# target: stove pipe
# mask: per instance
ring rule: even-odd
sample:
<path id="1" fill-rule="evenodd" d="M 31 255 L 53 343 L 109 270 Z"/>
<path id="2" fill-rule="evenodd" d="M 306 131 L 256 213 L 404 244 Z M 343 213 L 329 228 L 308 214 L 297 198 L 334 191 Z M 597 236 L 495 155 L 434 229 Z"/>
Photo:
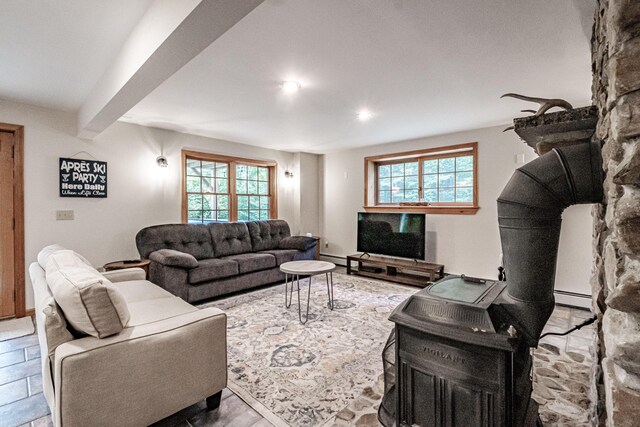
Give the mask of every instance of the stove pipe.
<path id="1" fill-rule="evenodd" d="M 578 145 L 559 147 L 517 169 L 498 198 L 498 218 L 507 282 L 507 294 L 504 298 L 502 306 L 508 313 L 518 331 L 524 334 L 531 346 L 536 346 L 541 333 L 554 307 L 554 286 L 562 211 L 569 206 L 576 204 L 599 203 L 603 198 L 603 179 L 601 151 L 599 143 L 584 143 Z"/>

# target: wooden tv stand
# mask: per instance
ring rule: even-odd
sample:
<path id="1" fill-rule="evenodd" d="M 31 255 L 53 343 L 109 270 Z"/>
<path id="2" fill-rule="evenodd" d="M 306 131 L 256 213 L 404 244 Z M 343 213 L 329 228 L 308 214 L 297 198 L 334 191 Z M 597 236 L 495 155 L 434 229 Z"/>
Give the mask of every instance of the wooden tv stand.
<path id="1" fill-rule="evenodd" d="M 423 261 L 412 260 L 365 254 L 354 254 L 347 257 L 347 274 L 353 274 L 396 282 L 416 286 L 424 287 L 444 276 L 444 265 L 428 263 Z M 352 262 L 357 262 L 357 269 L 352 268 Z"/>

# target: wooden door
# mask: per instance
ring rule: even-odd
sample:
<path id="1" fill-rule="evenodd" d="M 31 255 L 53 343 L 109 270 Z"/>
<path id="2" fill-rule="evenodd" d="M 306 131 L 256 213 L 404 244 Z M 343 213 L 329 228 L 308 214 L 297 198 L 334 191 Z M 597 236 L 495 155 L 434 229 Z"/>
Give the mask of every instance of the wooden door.
<path id="1" fill-rule="evenodd" d="M 22 317 L 26 315 L 25 302 L 24 220 L 23 163 L 23 126 L 0 123 L 0 318 L 17 317 Z"/>
<path id="2" fill-rule="evenodd" d="M 14 259 L 15 255 L 14 238 L 14 199 L 13 195 L 14 179 L 14 134 L 0 130 L 0 318 L 15 317 L 15 282 Z"/>

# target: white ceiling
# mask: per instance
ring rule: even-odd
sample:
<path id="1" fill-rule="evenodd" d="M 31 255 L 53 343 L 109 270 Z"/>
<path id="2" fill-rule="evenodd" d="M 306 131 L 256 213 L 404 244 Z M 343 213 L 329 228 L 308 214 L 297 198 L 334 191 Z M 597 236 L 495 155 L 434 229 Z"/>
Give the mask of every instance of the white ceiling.
<path id="1" fill-rule="evenodd" d="M 507 91 L 542 97 L 561 97 L 578 106 L 590 104 L 591 69 L 589 40 L 595 0 L 266 0 L 136 105 L 120 120 L 289 151 L 324 152 L 508 123 L 521 109 L 537 107 L 522 101 L 498 98 Z M 77 111 L 150 2 L 129 0 L 42 2 L 3 0 L 0 11 L 10 13 L 9 28 L 0 26 L 0 52 L 5 58 L 10 46 L 18 47 L 21 53 L 11 65 L 0 61 L 0 97 L 29 103 Z M 303 87 L 295 96 L 284 95 L 278 86 L 285 79 L 298 79 Z M 357 122 L 355 115 L 360 108 L 369 108 L 375 116 L 366 123 Z"/>
<path id="2" fill-rule="evenodd" d="M 71 111 L 77 111 L 95 84 L 117 54 L 125 40 L 143 15 L 152 0 L 76 0 L 48 1 L 0 0 L 0 14 L 2 21 L 0 28 L 0 98 L 41 106 Z"/>

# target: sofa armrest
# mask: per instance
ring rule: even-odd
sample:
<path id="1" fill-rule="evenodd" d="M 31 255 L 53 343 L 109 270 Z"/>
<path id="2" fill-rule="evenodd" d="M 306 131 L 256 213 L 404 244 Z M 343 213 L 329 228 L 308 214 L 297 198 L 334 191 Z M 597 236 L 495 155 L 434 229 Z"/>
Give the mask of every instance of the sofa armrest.
<path id="1" fill-rule="evenodd" d="M 164 265 L 168 266 L 184 268 L 194 268 L 198 266 L 198 262 L 195 257 L 187 253 L 169 249 L 163 249 L 152 252 L 149 256 L 149 259 Z"/>
<path id="2" fill-rule="evenodd" d="M 191 286 L 188 281 L 189 269 L 167 266 L 157 262 L 152 261 L 149 266 L 149 280 L 166 290 L 172 294 L 179 297 L 188 302 L 189 302 L 189 287 Z"/>
<path id="3" fill-rule="evenodd" d="M 226 349 L 226 315 L 218 309 L 207 308 L 151 323 L 127 328 L 117 335 L 102 339 L 87 337 L 71 341 L 57 347 L 55 354 L 55 425 L 148 425 L 212 395 L 223 389 L 227 384 Z"/>
<path id="4" fill-rule="evenodd" d="M 278 248 L 281 249 L 294 249 L 302 251 L 306 251 L 313 248 L 317 245 L 317 239 L 311 237 L 303 236 L 291 236 L 283 238 L 279 241 Z"/>
<path id="5" fill-rule="evenodd" d="M 107 271 L 100 273 L 107 279 L 114 283 L 126 281 L 137 280 L 146 280 L 146 272 L 141 268 L 134 267 L 136 268 L 130 268 L 118 270 Z"/>

